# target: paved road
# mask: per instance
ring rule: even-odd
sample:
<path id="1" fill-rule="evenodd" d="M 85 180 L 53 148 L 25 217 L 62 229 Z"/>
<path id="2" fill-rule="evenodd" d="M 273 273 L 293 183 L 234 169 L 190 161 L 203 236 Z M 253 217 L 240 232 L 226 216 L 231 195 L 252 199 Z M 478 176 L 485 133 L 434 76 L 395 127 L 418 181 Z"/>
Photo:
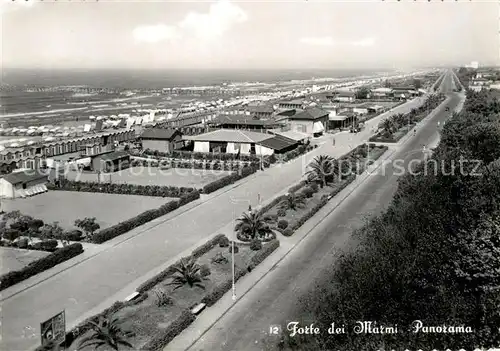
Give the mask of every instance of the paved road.
<path id="1" fill-rule="evenodd" d="M 211 329 L 189 348 L 190 351 L 227 350 L 270 350 L 267 333 L 271 324 L 279 324 L 286 320 L 292 320 L 297 297 L 309 291 L 316 279 L 335 262 L 335 253 L 353 243 L 349 241 L 353 229 L 362 226 L 365 218 L 382 211 L 391 200 L 396 188 L 398 176 L 390 163 L 381 171 L 373 174 L 335 210 L 301 243 L 228 311 Z M 438 134 L 437 121 L 441 123 L 449 117 L 450 113 L 442 110 L 427 123 L 419 128 L 416 136 L 411 136 L 406 144 L 399 146 L 391 159 L 403 160 L 406 168 L 411 160 L 423 158 L 422 145 L 434 142 Z M 447 75 L 443 83 L 444 92 L 450 91 L 453 86 L 451 76 Z M 459 104 L 459 95 L 452 92 L 448 107 L 453 108 Z M 167 346 L 164 351 L 172 350 Z"/>
<path id="2" fill-rule="evenodd" d="M 331 136 L 327 136 L 320 139 L 321 146 L 304 157 L 280 167 L 276 167 L 257 174 L 241 185 L 229 191 L 221 191 L 220 195 L 210 198 L 205 202 L 201 199 L 198 206 L 175 217 L 168 220 L 158 220 L 153 224 L 147 224 L 113 240 L 106 244 L 106 249 L 73 267 L 22 291 L 13 293 L 17 287 L 9 288 L 2 292 L 1 308 L 2 312 L 2 337 L 0 349 L 9 351 L 26 350 L 39 345 L 39 323 L 65 309 L 68 329 L 75 325 L 91 314 L 107 307 L 117 300 L 117 296 L 124 297 L 133 292 L 136 286 L 131 286 L 155 269 L 169 261 L 174 261 L 184 252 L 233 221 L 232 207 L 239 214 L 248 208 L 249 203 L 254 207 L 257 203 L 257 194 L 260 193 L 262 201 L 268 200 L 276 194 L 294 184 L 301 179 L 305 167 L 314 156 L 325 152 L 337 157 L 349 151 L 349 145 L 353 147 L 367 140 L 370 134 L 370 128 L 377 125 L 381 119 L 392 113 L 404 113 L 419 105 L 420 101 L 412 101 L 369 121 L 365 130 L 358 134 L 342 133 L 336 137 L 336 145 L 332 147 Z"/>

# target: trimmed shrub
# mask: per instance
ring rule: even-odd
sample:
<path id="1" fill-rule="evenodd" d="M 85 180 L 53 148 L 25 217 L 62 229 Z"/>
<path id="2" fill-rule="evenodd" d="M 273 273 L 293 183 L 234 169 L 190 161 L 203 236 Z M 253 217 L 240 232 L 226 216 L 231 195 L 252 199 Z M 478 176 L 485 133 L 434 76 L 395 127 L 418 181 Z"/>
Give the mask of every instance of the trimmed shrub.
<path id="1" fill-rule="evenodd" d="M 277 227 L 282 230 L 286 229 L 288 226 L 288 221 L 287 221 L 284 219 L 280 219 L 277 224 Z"/>
<path id="2" fill-rule="evenodd" d="M 209 307 L 213 305 L 227 292 L 232 288 L 232 276 L 225 281 L 221 283 L 216 286 L 202 298 L 201 302 L 206 304 Z M 247 270 L 240 269 L 239 267 L 236 267 L 235 274 L 235 282 L 247 273 Z"/>
<path id="3" fill-rule="evenodd" d="M 50 240 L 46 240 L 38 242 L 37 242 L 31 245 L 31 248 L 35 250 L 52 251 L 52 252 L 55 251 L 58 245 L 58 241 L 55 239 L 48 239 Z"/>
<path id="4" fill-rule="evenodd" d="M 260 240 L 256 239 L 253 239 L 250 245 L 250 249 L 254 251 L 258 251 L 258 250 L 262 249 L 262 244 Z"/>
<path id="5" fill-rule="evenodd" d="M 264 245 L 262 249 L 260 250 L 251 258 L 249 266 L 248 265 L 249 270 L 252 270 L 258 265 L 273 252 L 280 246 L 280 241 L 275 239 Z"/>
<path id="6" fill-rule="evenodd" d="M 17 242 L 17 247 L 21 249 L 27 249 L 29 243 L 28 238 L 22 237 L 24 238 L 20 238 Z"/>
<path id="7" fill-rule="evenodd" d="M 179 265 L 183 259 L 187 260 L 191 257 L 189 255 L 188 257 L 184 257 L 180 259 L 180 260 L 169 266 L 164 270 L 155 276 L 151 278 L 139 286 L 136 290 L 137 292 L 142 293 L 146 292 L 176 272 L 177 271 L 173 268 Z"/>
<path id="8" fill-rule="evenodd" d="M 284 209 L 278 209 L 277 213 L 278 217 L 282 217 L 286 216 L 286 210 Z"/>
<path id="9" fill-rule="evenodd" d="M 273 207 L 279 203 L 282 202 L 285 197 L 286 196 L 282 195 L 275 198 L 259 210 L 259 213 L 264 213 L 268 211 Z"/>
<path id="10" fill-rule="evenodd" d="M 10 272 L 1 276 L 0 279 L 0 291 L 3 290 L 28 278 L 55 266 L 60 263 L 72 258 L 76 256 L 84 251 L 82 245 L 79 243 L 75 243 L 62 248 L 49 255 L 38 260 L 32 262 L 20 270 Z"/>
<path id="11" fill-rule="evenodd" d="M 211 273 L 211 271 L 208 265 L 206 264 L 204 264 L 200 266 L 200 275 L 203 277 L 209 276 Z"/>
<path id="12" fill-rule="evenodd" d="M 215 264 L 224 264 L 229 262 L 229 261 L 227 257 L 222 254 L 224 253 L 218 252 L 213 258 L 212 256 L 211 262 Z"/>
<path id="13" fill-rule="evenodd" d="M 226 238 L 227 239 L 224 234 L 218 234 L 213 238 L 208 241 L 204 244 L 197 248 L 191 253 L 194 258 L 198 258 L 204 254 L 208 252 L 215 246 L 221 242 L 222 238 Z"/>
<path id="14" fill-rule="evenodd" d="M 188 203 L 196 200 L 200 198 L 200 194 L 197 189 L 188 193 L 183 193 L 185 194 L 181 195 L 178 201 L 178 207 L 182 206 Z"/>
<path id="15" fill-rule="evenodd" d="M 160 307 L 173 304 L 173 300 L 164 290 L 160 289 L 156 289 L 152 291 L 155 295 L 155 300 L 156 306 Z"/>
<path id="16" fill-rule="evenodd" d="M 87 319 L 75 327 L 66 334 L 66 339 L 71 338 L 74 340 L 87 332 L 92 329 L 92 325 L 90 322 L 98 323 L 99 319 L 101 316 L 105 317 L 113 314 L 122 308 L 127 304 L 121 301 L 117 301 L 111 306 L 100 313 Z"/>
<path id="17" fill-rule="evenodd" d="M 229 239 L 224 235 L 220 238 L 219 243 L 219 247 L 228 247 L 230 243 Z"/>
<path id="18" fill-rule="evenodd" d="M 282 232 L 283 235 L 288 237 L 293 235 L 294 231 L 289 227 L 290 228 L 287 228 L 284 230 Z"/>
<path id="19" fill-rule="evenodd" d="M 81 241 L 83 238 L 83 234 L 81 230 L 74 229 L 76 230 L 71 230 L 66 232 L 65 235 L 66 240 L 73 241 Z"/>
<path id="20" fill-rule="evenodd" d="M 183 200 L 173 200 L 163 205 L 156 209 L 148 210 L 140 214 L 125 221 L 119 223 L 111 227 L 101 230 L 93 235 L 91 242 L 99 244 L 114 238 L 142 225 L 166 214 L 178 208 L 180 203 L 185 204 L 187 200 L 193 201 L 199 197 L 199 193 L 196 191 L 192 191 L 196 194 L 184 196 Z"/>
<path id="21" fill-rule="evenodd" d="M 116 194 L 152 196 L 163 197 L 182 197 L 182 195 L 187 195 L 197 189 L 171 186 L 154 186 L 154 192 L 152 186 L 109 183 L 85 182 L 65 180 L 59 187 L 51 187 L 51 189 L 56 190 L 77 191 L 88 192 L 109 193 Z"/>
<path id="22" fill-rule="evenodd" d="M 191 324 L 196 318 L 189 310 L 184 310 L 169 326 L 160 332 L 156 335 L 140 349 L 142 350 L 147 351 L 158 351 L 163 350 L 163 348 L 179 334 Z"/>
<path id="23" fill-rule="evenodd" d="M 301 196 L 302 195 L 307 198 L 311 198 L 315 192 L 313 190 L 310 186 L 306 186 L 301 192 Z"/>
<path id="24" fill-rule="evenodd" d="M 254 173 L 260 168 L 254 165 L 250 165 L 239 169 L 238 171 L 227 176 L 210 183 L 204 186 L 202 192 L 205 194 L 209 194 L 228 185 L 229 185 Z"/>
<path id="25" fill-rule="evenodd" d="M 234 248 L 234 252 L 235 254 L 239 252 L 239 249 L 237 245 L 235 243 Z M 233 247 L 231 243 L 229 246 L 229 253 L 232 253 L 232 249 Z"/>
<path id="26" fill-rule="evenodd" d="M 288 193 L 293 193 L 299 190 L 304 187 L 307 183 L 304 179 L 303 181 L 301 181 L 295 185 L 294 185 L 288 189 Z"/>

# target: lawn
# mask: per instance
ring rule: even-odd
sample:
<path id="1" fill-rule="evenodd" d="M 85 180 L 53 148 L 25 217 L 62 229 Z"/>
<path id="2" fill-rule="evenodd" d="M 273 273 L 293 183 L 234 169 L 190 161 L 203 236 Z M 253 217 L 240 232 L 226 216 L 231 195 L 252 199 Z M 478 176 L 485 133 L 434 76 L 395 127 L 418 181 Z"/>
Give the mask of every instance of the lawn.
<path id="1" fill-rule="evenodd" d="M 191 288 L 185 285 L 175 290 L 168 284 L 172 279 L 167 278 L 148 291 L 147 298 L 135 304 L 129 304 L 115 312 L 113 316 L 118 318 L 121 322 L 122 329 L 133 332 L 134 336 L 128 340 L 135 349 L 140 349 L 156 335 L 165 329 L 180 315 L 183 310 L 191 308 L 199 303 L 205 295 L 211 291 L 218 285 L 230 279 L 232 275 L 231 258 L 228 247 L 215 246 L 197 259 L 197 264 L 202 265 L 208 265 L 211 273 L 204 282 L 205 290 L 197 287 Z M 248 245 L 238 244 L 239 252 L 235 254 L 235 266 L 245 270 L 256 251 L 251 251 Z M 170 304 L 162 306 L 156 306 L 157 299 L 154 291 L 163 291 L 172 299 Z M 229 260 L 225 263 L 212 263 L 211 259 L 218 253 L 222 253 Z M 68 349 L 72 351 L 77 350 L 79 338 Z M 91 351 L 93 347 L 86 347 L 80 350 Z M 113 349 L 104 347 L 99 350 L 105 351 Z"/>
<path id="2" fill-rule="evenodd" d="M 171 200 L 170 198 L 154 197 L 134 195 L 123 195 L 99 193 L 94 193 L 63 191 L 48 191 L 48 192 L 27 198 L 11 199 L 6 199 L 2 200 L 2 210 L 6 212 L 18 210 L 23 214 L 31 216 L 42 220 L 47 223 L 58 221 L 61 226 L 66 230 L 75 229 L 74 220 L 86 217 L 95 217 L 102 229 L 109 227 L 134 216 L 149 209 L 157 208 Z"/>
<path id="3" fill-rule="evenodd" d="M 121 171 L 105 174 L 101 174 L 100 180 L 103 182 L 123 183 L 141 185 L 154 185 L 165 186 L 188 187 L 201 188 L 205 185 L 232 173 L 231 171 L 210 170 L 174 168 L 170 169 L 162 169 L 155 167 L 132 167 Z M 98 175 L 94 173 L 79 173 L 72 171 L 67 174 L 68 180 L 75 180 L 93 182 L 98 181 Z"/>
<path id="4" fill-rule="evenodd" d="M 0 269 L 0 275 L 6 274 L 11 271 L 15 271 L 20 270 L 26 266 L 30 263 L 37 260 L 50 254 L 50 252 L 34 250 L 27 250 L 14 248 L 4 247 L 0 247 L 1 262 Z"/>

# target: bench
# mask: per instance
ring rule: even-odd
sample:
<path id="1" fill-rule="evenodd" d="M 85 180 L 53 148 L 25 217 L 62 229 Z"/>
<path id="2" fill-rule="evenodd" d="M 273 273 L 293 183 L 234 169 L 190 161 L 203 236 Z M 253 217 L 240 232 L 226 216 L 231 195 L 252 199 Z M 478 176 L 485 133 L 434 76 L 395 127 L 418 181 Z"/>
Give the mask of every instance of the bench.
<path id="1" fill-rule="evenodd" d="M 135 292 L 133 293 L 127 297 L 125 299 L 126 302 L 129 302 L 137 298 L 140 294 L 139 292 Z"/>
<path id="2" fill-rule="evenodd" d="M 190 311 L 195 315 L 197 315 L 203 311 L 206 306 L 206 304 L 202 303 L 201 303 L 197 305 Z"/>

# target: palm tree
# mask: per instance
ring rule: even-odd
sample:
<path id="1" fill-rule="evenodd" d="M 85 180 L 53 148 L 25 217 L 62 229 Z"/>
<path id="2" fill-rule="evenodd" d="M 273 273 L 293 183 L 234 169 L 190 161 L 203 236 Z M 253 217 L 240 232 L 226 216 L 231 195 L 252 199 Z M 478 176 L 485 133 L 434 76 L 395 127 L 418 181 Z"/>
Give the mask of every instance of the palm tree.
<path id="1" fill-rule="evenodd" d="M 330 156 L 324 155 L 320 155 L 313 159 L 313 161 L 309 164 L 310 170 L 306 172 L 309 181 L 319 181 L 322 189 L 333 176 L 338 174 L 339 170 L 338 163 L 335 159 Z"/>
<path id="2" fill-rule="evenodd" d="M 288 194 L 284 200 L 279 204 L 279 208 L 281 209 L 288 210 L 288 209 L 295 210 L 302 207 L 305 203 L 305 201 L 304 197 L 293 192 L 289 194 Z"/>
<path id="3" fill-rule="evenodd" d="M 249 212 L 251 213 L 243 213 L 242 217 L 237 219 L 237 223 L 235 227 L 235 231 L 240 232 L 253 240 L 257 237 L 272 233 L 272 230 L 270 226 L 270 222 L 268 218 L 259 213 Z"/>
<path id="4" fill-rule="evenodd" d="M 107 318 L 100 316 L 98 323 L 90 321 L 92 330 L 90 334 L 82 338 L 78 347 L 78 351 L 88 346 L 93 346 L 94 350 L 96 350 L 102 346 L 111 348 L 117 351 L 119 350 L 120 345 L 130 348 L 134 347 L 126 340 L 134 334 L 123 330 L 119 324 L 119 321 L 117 317 Z"/>
<path id="5" fill-rule="evenodd" d="M 180 263 L 176 266 L 174 266 L 175 272 L 172 281 L 167 285 L 173 285 L 175 290 L 187 284 L 188 284 L 190 288 L 194 287 L 198 287 L 204 289 L 203 280 L 208 278 L 203 278 L 200 272 L 201 267 L 197 264 L 195 259 L 191 257 L 192 258 L 183 258 Z"/>

